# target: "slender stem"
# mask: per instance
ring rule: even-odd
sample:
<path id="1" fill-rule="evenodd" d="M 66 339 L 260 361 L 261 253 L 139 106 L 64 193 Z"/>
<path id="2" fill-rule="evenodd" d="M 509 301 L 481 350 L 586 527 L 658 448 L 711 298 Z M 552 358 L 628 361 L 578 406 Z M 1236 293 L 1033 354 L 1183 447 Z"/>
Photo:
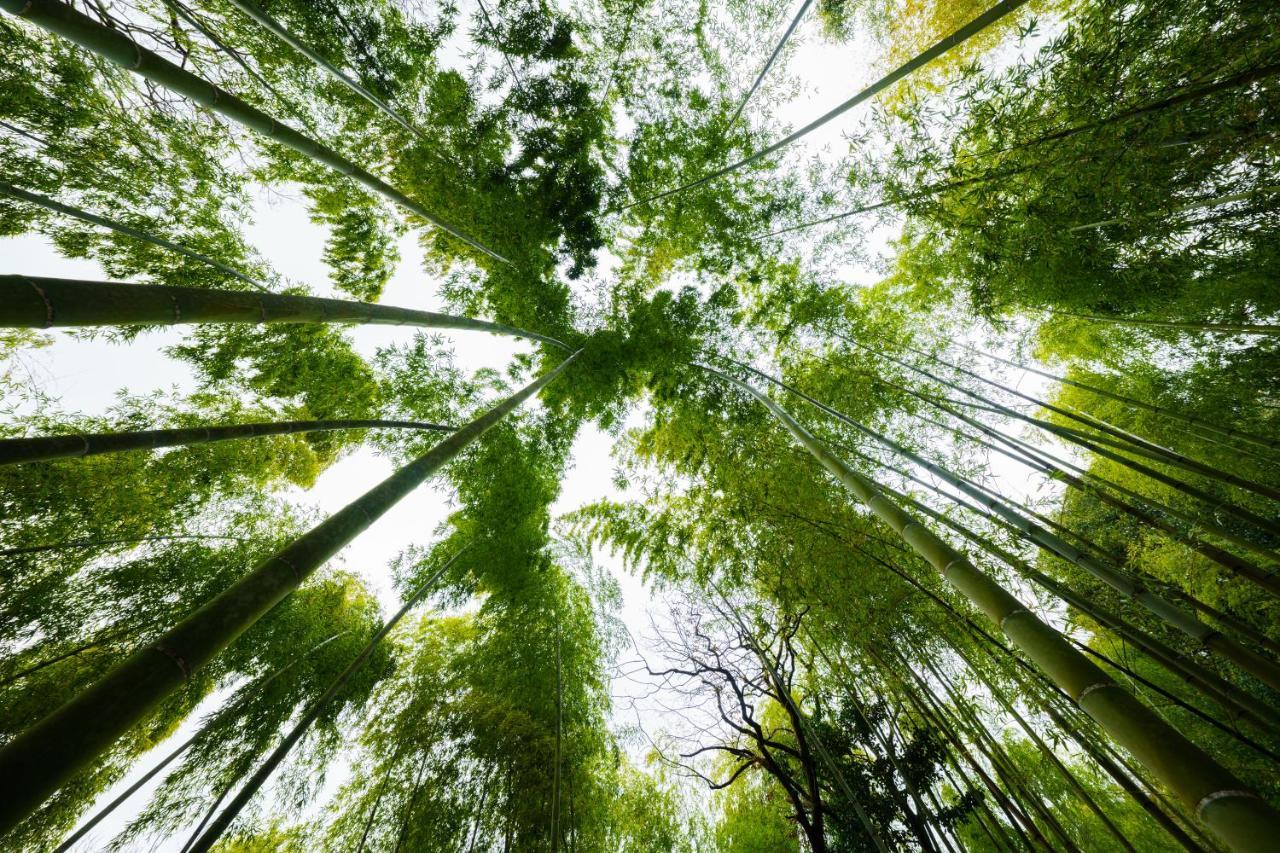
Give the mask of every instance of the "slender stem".
<path id="1" fill-rule="evenodd" d="M 793 18 L 751 86 L 738 105 L 728 123 L 727 128 L 731 128 L 738 120 L 747 104 L 755 93 L 769 72 L 797 27 L 812 4 L 812 0 L 805 0 Z"/>
<path id="2" fill-rule="evenodd" d="M 994 512 L 1023 535 L 1044 549 L 1076 565 L 1123 595 L 1141 605 L 1164 622 L 1280 690 L 1280 666 L 1249 650 L 1203 623 L 1194 615 L 1142 586 L 1112 567 L 1096 560 L 1014 510 L 998 495 L 925 459 L 896 442 L 784 382 L 745 365 L 740 366 L 806 401 L 825 413 L 846 423 L 907 459 L 927 469 Z"/>
<path id="3" fill-rule="evenodd" d="M 139 542 L 212 539 L 237 541 L 243 543 L 251 540 L 240 537 L 225 535 L 177 534 L 169 535 L 118 538 L 99 540 L 74 540 L 63 542 L 0 549 L 0 556 L 16 556 L 55 550 L 78 548 L 89 548 L 120 544 L 135 544 Z"/>
<path id="4" fill-rule="evenodd" d="M 862 90 L 838 106 L 794 132 L 738 161 L 674 188 L 663 191 L 626 205 L 623 210 L 662 199 L 713 181 L 782 149 L 885 90 L 1022 6 L 1028 0 L 1002 0 L 985 12 Z M 12 3 L 18 0 L 5 0 Z"/>
<path id="5" fill-rule="evenodd" d="M 55 853 L 65 853 L 98 824 L 188 749 L 211 731 L 213 724 L 211 719 L 203 728 L 172 751 L 123 792 L 100 810 L 60 844 Z M 246 691 L 241 698 L 224 710 L 222 714 L 232 714 L 264 688 L 299 662 L 349 632 L 344 631 L 328 637 L 273 672 L 253 688 L 253 693 Z"/>
<path id="6" fill-rule="evenodd" d="M 403 498 L 516 408 L 565 371 L 575 361 L 576 354 L 460 429 L 258 566 L 178 624 L 155 643 L 141 648 L 92 686 L 0 748 L 0 834 L 7 831 L 31 813 L 50 794 L 111 747 L 116 740 L 149 713 L 328 560 Z"/>
<path id="7" fill-rule="evenodd" d="M 353 80 L 273 18 L 263 9 L 249 0 L 228 0 L 228 2 L 285 43 L 302 54 L 331 77 L 368 102 L 403 128 L 422 138 L 422 133 L 407 120 L 367 89 Z"/>
<path id="8" fill-rule="evenodd" d="M 349 419 L 334 420 L 293 421 L 163 429 L 118 433 L 79 434 L 25 438 L 0 439 L 0 465 L 23 463 L 135 450 L 147 450 L 212 442 L 308 432 L 359 429 L 412 429 L 450 432 L 452 427 L 414 421 Z"/>
<path id="9" fill-rule="evenodd" d="M 465 546 L 448 560 L 406 600 L 400 609 L 377 631 L 351 663 L 334 679 L 326 690 L 308 709 L 272 753 L 258 768 L 228 805 L 190 847 L 192 853 L 205 853 L 216 843 L 243 808 L 266 781 L 306 732 L 322 711 L 351 677 L 359 670 L 381 642 L 422 598 L 435 587 L 436 583 L 466 550 Z"/>
<path id="10" fill-rule="evenodd" d="M 748 384 L 701 364 L 700 368 L 751 395 L 771 412 L 801 446 L 814 456 L 839 482 L 889 526 L 985 614 L 1119 743 L 1132 752 L 1215 832 L 1236 851 L 1267 851 L 1280 831 L 1280 815 L 1238 779 L 1128 693 L 1005 590 L 976 568 L 970 561 L 882 495 L 874 483 L 849 467 L 768 397 Z"/>
<path id="11" fill-rule="evenodd" d="M 268 288 L 250 275 L 208 256 L 115 220 L 89 212 L 1 181 L 0 192 L 20 200 L 43 207 L 54 212 L 117 232 L 202 262 L 251 285 L 260 291 L 269 292 Z"/>
<path id="12" fill-rule="evenodd" d="M 403 193 L 332 149 L 281 123 L 273 117 L 133 41 L 124 33 L 105 26 L 60 0 L 0 0 L 0 8 L 64 38 L 97 55 L 197 103 L 354 180 L 482 253 L 502 263 L 511 262 L 455 225 L 435 215 Z"/>

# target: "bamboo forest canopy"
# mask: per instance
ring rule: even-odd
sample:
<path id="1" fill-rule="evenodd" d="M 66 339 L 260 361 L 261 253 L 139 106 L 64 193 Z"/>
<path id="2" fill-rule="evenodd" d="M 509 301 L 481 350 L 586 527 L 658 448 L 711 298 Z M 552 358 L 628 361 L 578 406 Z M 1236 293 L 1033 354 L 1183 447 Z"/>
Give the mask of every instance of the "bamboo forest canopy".
<path id="1" fill-rule="evenodd" d="M 0 830 L 4 850 L 361 851 L 1271 851 L 1280 833 L 1280 14 L 1261 0 L 767 0 L 692 4 L 660 0 L 0 0 Z M 77 356 L 110 380 L 110 402 L 61 381 Z"/>

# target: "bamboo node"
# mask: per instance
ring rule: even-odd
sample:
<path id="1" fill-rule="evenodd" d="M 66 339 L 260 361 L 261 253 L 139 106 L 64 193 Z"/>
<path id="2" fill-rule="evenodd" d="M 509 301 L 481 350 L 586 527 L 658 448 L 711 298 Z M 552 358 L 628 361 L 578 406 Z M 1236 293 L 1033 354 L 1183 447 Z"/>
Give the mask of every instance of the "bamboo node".
<path id="1" fill-rule="evenodd" d="M 1240 789 L 1225 789 L 1208 794 L 1199 801 L 1196 807 L 1196 816 L 1202 819 L 1204 808 L 1221 799 L 1234 797 L 1252 799 L 1261 799 L 1258 795 L 1251 791 Z"/>
<path id="2" fill-rule="evenodd" d="M 15 13 L 18 16 L 26 16 L 32 9 L 34 0 L 27 0 L 24 6 L 20 10 Z"/>
<path id="3" fill-rule="evenodd" d="M 167 657 L 175 664 L 182 674 L 184 681 L 189 680 L 191 676 L 192 670 L 188 662 L 180 654 L 160 643 L 152 645 L 152 649 L 159 652 Z"/>
<path id="4" fill-rule="evenodd" d="M 34 289 L 44 303 L 46 310 L 46 320 L 44 328 L 49 328 L 53 326 L 54 320 L 54 308 L 45 291 L 30 278 L 23 279 Z"/>
<path id="5" fill-rule="evenodd" d="M 1111 681 L 1104 681 L 1091 684 L 1085 687 L 1075 698 L 1077 705 L 1081 704 L 1086 696 L 1097 690 L 1108 688 L 1117 687 L 1118 685 Z"/>
<path id="6" fill-rule="evenodd" d="M 1019 614 L 1030 614 L 1029 610 L 1022 607 L 1018 607 L 1005 614 L 1000 620 L 999 625 L 1002 632 L 1005 632 L 1005 623 L 1011 618 Z M 1094 685 L 1086 689 L 1092 689 Z"/>
<path id="7" fill-rule="evenodd" d="M 297 566 L 292 562 L 280 554 L 278 554 L 273 558 L 286 565 L 291 571 L 295 579 L 299 582 L 304 579 L 305 575 L 299 571 Z"/>

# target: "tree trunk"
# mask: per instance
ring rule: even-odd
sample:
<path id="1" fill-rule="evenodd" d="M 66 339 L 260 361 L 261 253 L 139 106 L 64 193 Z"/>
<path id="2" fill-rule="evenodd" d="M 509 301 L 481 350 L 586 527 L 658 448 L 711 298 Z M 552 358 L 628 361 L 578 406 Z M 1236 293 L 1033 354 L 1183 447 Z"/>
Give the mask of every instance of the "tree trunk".
<path id="1" fill-rule="evenodd" d="M 0 748 L 0 835 L 8 831 L 148 714 L 190 677 L 379 517 L 490 428 L 559 375 L 574 361 L 576 354 L 446 438 L 431 449 L 264 562 L 178 624 L 155 643 L 140 649 L 95 684 Z"/>

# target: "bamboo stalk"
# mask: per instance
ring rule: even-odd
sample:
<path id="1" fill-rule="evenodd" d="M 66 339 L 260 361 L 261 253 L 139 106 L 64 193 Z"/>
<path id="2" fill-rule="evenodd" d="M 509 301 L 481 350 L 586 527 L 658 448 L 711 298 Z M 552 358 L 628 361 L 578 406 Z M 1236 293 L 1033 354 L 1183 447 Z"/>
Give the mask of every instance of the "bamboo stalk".
<path id="1" fill-rule="evenodd" d="M 1237 430 L 1190 415 L 1159 406 L 1060 375 L 998 356 L 960 344 L 970 351 L 985 358 L 1071 386 L 1105 398 L 1139 408 L 1157 415 L 1218 434 L 1226 438 L 1243 441 L 1270 450 L 1280 447 L 1280 441 L 1270 439 Z"/>
<path id="2" fill-rule="evenodd" d="M 1019 727 L 1054 768 L 1058 775 L 1065 781 L 1072 792 L 1101 823 L 1122 848 L 1137 853 L 1132 845 L 1071 770 L 1060 760 L 1054 751 L 1008 700 L 992 679 L 978 667 L 976 663 L 962 647 L 962 643 L 951 643 L 951 648 L 986 687 L 1004 711 L 1013 718 Z"/>
<path id="3" fill-rule="evenodd" d="M 346 668 L 336 676 L 321 696 L 315 700 L 277 747 L 261 764 L 223 811 L 211 822 L 205 832 L 189 844 L 192 853 L 206 853 L 222 836 L 235 818 L 275 770 L 345 683 L 358 671 L 380 643 L 424 596 L 433 589 L 440 578 L 466 550 L 466 545 L 448 560 L 407 598 L 400 609 L 384 623 Z"/>
<path id="4" fill-rule="evenodd" d="M 999 453 L 1052 479 L 1056 479 L 1121 511 L 1143 524 L 1163 532 L 1169 539 L 1192 549 L 1226 569 L 1273 594 L 1280 595 L 1280 578 L 1249 561 L 1191 534 L 1185 533 L 1171 523 L 1144 509 L 1113 495 L 1109 490 L 1113 489 L 1131 498 L 1154 506 L 1157 511 L 1217 534 L 1221 526 L 1206 523 L 1193 516 L 1153 501 L 1036 447 L 956 411 L 937 401 L 929 402 L 1008 447 L 994 445 L 960 431 L 956 432 L 983 447 Z M 1258 550 L 1275 560 L 1275 554 L 1258 546 Z M 1234 544 L 1241 544 L 1228 531 L 1222 530 Z M 946 427 L 924 417 L 927 422 Z"/>
<path id="5" fill-rule="evenodd" d="M 104 819 L 199 740 L 207 734 L 212 725 L 212 721 L 173 750 L 124 791 L 85 822 L 73 833 L 62 841 L 54 853 L 65 853 Z M 342 632 L 330 636 L 276 670 L 255 686 L 255 691 L 260 691 L 299 662 L 348 632 Z M 234 713 L 251 698 L 251 694 L 246 693 L 236 702 L 227 708 L 224 713 Z"/>
<path id="6" fill-rule="evenodd" d="M 771 54 L 735 110 L 726 127 L 731 128 L 738 120 L 747 104 L 753 96 L 773 66 L 788 41 L 812 4 L 813 0 L 803 0 L 802 4 L 773 50 Z"/>
<path id="7" fill-rule="evenodd" d="M 0 274 L 0 327 L 35 328 L 57 328 L 129 325 L 174 325 L 192 323 L 353 323 L 480 331 L 523 338 L 550 344 L 568 352 L 570 347 L 556 339 L 518 328 L 460 316 L 355 301 L 306 296 L 158 285 L 146 285 Z"/>
<path id="8" fill-rule="evenodd" d="M 1280 713 L 1204 667 L 1102 607 L 1096 602 L 1034 568 L 1027 562 L 967 527 L 909 496 L 886 489 L 918 510 L 949 527 L 984 550 L 1008 565 L 1024 577 L 1132 643 L 1175 676 L 1184 680 L 1227 708 L 1234 708 L 1255 723 L 1267 729 L 1280 728 Z M 964 501 L 952 499 L 958 506 L 986 517 L 991 517 Z"/>
<path id="9" fill-rule="evenodd" d="M 984 742 L 986 751 L 993 764 L 1002 768 L 1001 773 L 1013 789 L 1017 790 L 1030 807 L 1060 840 L 1064 849 L 1079 853 L 1079 849 L 1063 825 L 1028 785 L 1025 775 L 1010 758 L 1004 746 L 993 737 L 979 718 L 968 700 L 956 687 L 952 681 L 935 662 L 926 655 L 918 658 L 941 685 L 952 706 L 976 735 L 975 742 Z M 897 656 L 902 663 L 907 663 L 905 656 L 898 652 Z"/>
<path id="10" fill-rule="evenodd" d="M 88 223 L 99 226 L 177 253 L 209 265 L 264 292 L 270 292 L 266 286 L 248 274 L 208 256 L 115 220 L 77 208 L 15 186 L 0 180 L 0 192 L 9 196 Z"/>
<path id="11" fill-rule="evenodd" d="M 1163 99 L 1119 112 L 1105 118 L 1065 128 L 992 152 L 983 152 L 983 156 L 999 155 L 1017 149 L 1034 147 L 1049 142 L 1066 138 L 1113 123 L 1199 99 L 1218 92 L 1251 85 L 1280 73 L 1280 65 L 1272 64 L 1246 70 L 1206 85 Z M 931 197 L 947 190 L 1030 171 L 1028 167 L 1018 169 L 988 172 L 964 178 L 933 182 L 899 198 L 882 199 L 862 206 L 783 228 L 756 237 L 772 237 L 836 221 L 856 215 Z"/>
<path id="12" fill-rule="evenodd" d="M 748 385 L 713 368 L 701 368 L 751 395 L 769 410 L 803 448 L 809 451 L 839 482 L 889 526 L 1002 629 L 1005 634 L 1112 736 L 1186 803 L 1226 843 L 1236 851 L 1269 851 L 1280 831 L 1280 814 L 1219 764 L 1128 693 L 1001 587 L 977 569 L 970 561 L 882 495 L 874 483 L 851 469 L 767 396 Z"/>
<path id="13" fill-rule="evenodd" d="M 576 359 L 576 354 L 461 428 L 258 566 L 178 624 L 156 642 L 143 647 L 86 690 L 0 748 L 0 835 L 31 814 L 50 795 L 93 761 L 221 651 L 378 518 L 516 408 L 565 371 Z"/>
<path id="14" fill-rule="evenodd" d="M 936 397 L 895 383 L 873 374 L 868 374 L 874 381 L 918 399 L 978 429 L 985 434 L 1013 449 L 1017 455 L 1011 455 L 1008 449 L 992 448 L 1024 465 L 1033 466 L 1042 472 L 1050 468 L 1062 473 L 1049 475 L 1067 481 L 1068 471 L 1074 472 L 1094 490 L 1114 491 L 1158 512 L 1176 519 L 1273 562 L 1280 562 L 1280 557 L 1273 551 L 1211 520 L 1196 516 L 1133 490 L 1057 456 L 1044 449 L 990 427 L 950 407 L 944 400 L 971 408 L 982 408 L 974 404 L 965 404 L 946 398 Z M 1211 559 L 1274 592 L 1280 593 L 1280 580 L 1271 580 L 1274 571 L 1269 572 L 1210 543 L 1169 530 L 1165 530 Z M 1166 529 L 1167 523 L 1153 519 L 1151 525 Z M 1146 519 L 1151 515 L 1128 504 Z M 924 415 L 912 413 L 915 417 L 928 421 Z M 1104 501 L 1118 500 L 1110 497 Z"/>
<path id="15" fill-rule="evenodd" d="M 1024 5 L 1028 0 L 1001 0 L 980 15 L 879 79 L 833 109 L 785 137 L 729 165 L 671 189 L 659 192 L 624 206 L 622 210 L 659 200 L 715 180 L 780 150 L 885 90 Z"/>
<path id="16" fill-rule="evenodd" d="M 928 822 L 926 809 L 917 787 L 905 772 L 890 743 L 878 727 L 873 725 L 862 709 L 862 701 L 856 690 L 854 680 L 847 667 L 842 666 L 845 676 L 849 681 L 848 688 L 850 697 L 854 700 L 851 704 L 860 721 L 875 737 L 886 757 L 906 788 L 916 806 L 916 813 L 913 817 L 904 800 L 899 804 L 907 818 L 909 824 L 925 851 L 935 848 L 929 833 L 932 829 L 946 843 L 945 835 Z M 831 656 L 823 649 L 807 626 L 802 626 L 809 643 L 834 674 L 836 669 L 835 663 Z M 895 793 L 890 785 L 891 793 Z"/>
<path id="17" fill-rule="evenodd" d="M 1096 560 L 1015 511 L 993 493 L 916 454 L 898 443 L 777 379 L 752 368 L 743 366 L 752 372 L 878 441 L 898 454 L 927 469 L 992 511 L 1036 544 L 1086 571 L 1121 594 L 1139 604 L 1171 627 L 1183 633 L 1261 679 L 1275 689 L 1280 690 L 1280 666 L 1249 650 L 1198 620 L 1194 615 L 1131 580 L 1113 568 Z"/>
<path id="18" fill-rule="evenodd" d="M 0 465 L 15 464 L 72 457 L 83 457 L 108 453 L 191 445 L 221 441 L 307 432 L 358 429 L 412 429 L 448 432 L 454 428 L 424 422 L 389 420 L 336 419 L 331 420 L 293 421 L 163 429 L 117 433 L 80 434 L 24 438 L 0 439 Z"/>
<path id="19" fill-rule="evenodd" d="M 1 9 L 62 37 L 99 56 L 195 102 L 278 143 L 285 145 L 359 183 L 493 259 L 506 264 L 510 261 L 451 223 L 430 212 L 406 195 L 332 149 L 281 123 L 268 114 L 135 42 L 123 33 L 107 27 L 59 0 L 0 0 Z"/>
<path id="20" fill-rule="evenodd" d="M 1211 334 L 1256 335 L 1271 336 L 1280 335 L 1280 325 L 1237 323 L 1220 323 L 1185 321 L 1173 321 L 1104 316 L 1063 311 L 1047 311 L 1052 316 L 1068 317 L 1106 324 L 1140 326 L 1190 332 L 1199 332 Z"/>
<path id="21" fill-rule="evenodd" d="M 922 354 L 940 364 L 1031 403 L 1102 432 L 1103 436 L 1092 435 L 1024 414 L 924 369 L 837 333 L 842 340 L 928 378 L 996 409 L 1000 414 L 1025 422 L 1098 453 L 1214 505 L 1222 504 L 1217 499 L 1200 489 L 1144 466 L 1136 466 L 1128 458 L 1095 446 L 1100 443 L 1158 460 L 1275 500 L 1280 500 L 1280 489 L 1257 483 L 1197 461 L 1099 420 L 1004 386 L 979 374 L 909 347 L 912 352 Z M 1272 528 L 1267 520 L 1250 513 L 1243 519 L 1280 535 L 1280 527 Z M 1230 505 L 1222 506 L 1231 511 Z"/>
<path id="22" fill-rule="evenodd" d="M 368 102 L 403 128 L 419 137 L 423 137 L 423 133 L 384 102 L 364 87 L 350 78 L 281 24 L 260 7 L 248 0 L 228 0 L 229 3 L 288 45 L 300 53 L 331 77 Z"/>
<path id="23" fill-rule="evenodd" d="M 905 676 L 894 670 L 877 650 L 869 646 L 865 649 L 882 671 L 891 673 L 913 705 L 950 741 L 974 772 L 978 774 L 1009 820 L 1009 824 L 1020 836 L 1025 846 L 1048 851 L 1052 850 L 1038 826 L 1017 801 L 995 781 L 972 754 L 957 730 L 958 716 L 947 714 L 942 704 L 919 675 L 909 667 L 904 668 Z M 1008 780 L 975 740 L 974 745 L 1006 785 Z"/>

